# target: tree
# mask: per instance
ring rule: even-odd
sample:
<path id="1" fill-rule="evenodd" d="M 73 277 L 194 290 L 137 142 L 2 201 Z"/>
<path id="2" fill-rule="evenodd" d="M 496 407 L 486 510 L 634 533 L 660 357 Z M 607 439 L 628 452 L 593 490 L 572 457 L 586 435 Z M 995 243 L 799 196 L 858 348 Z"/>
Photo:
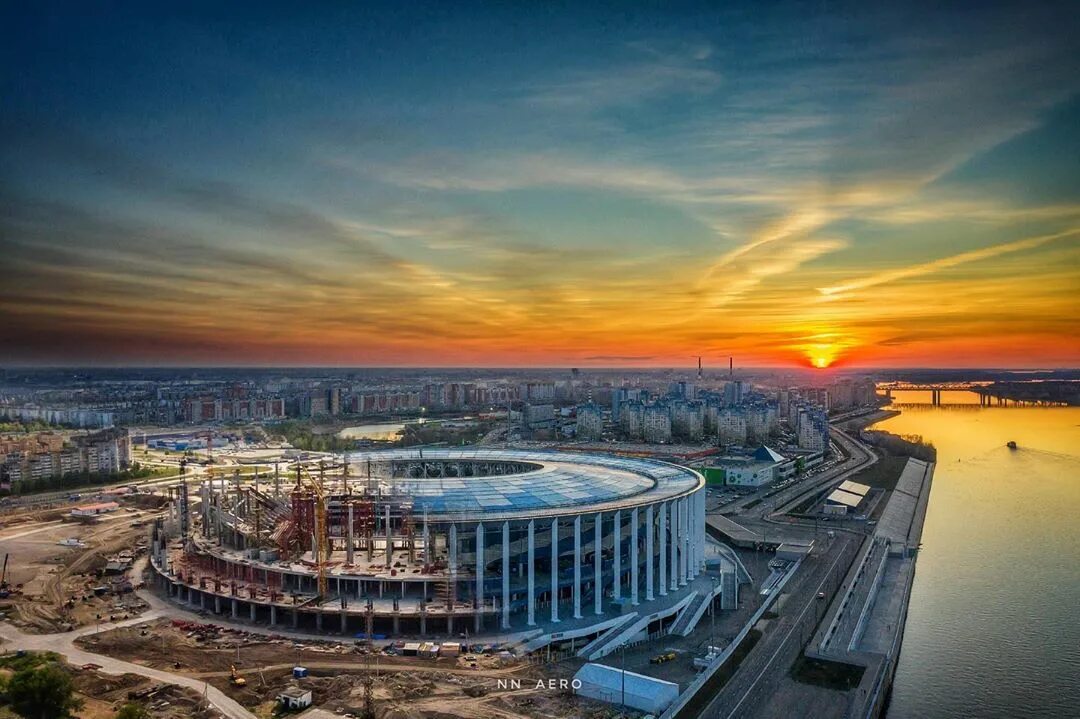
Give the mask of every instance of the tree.
<path id="1" fill-rule="evenodd" d="M 115 719 L 152 719 L 152 715 L 144 705 L 135 703 L 127 703 L 115 714 Z"/>
<path id="2" fill-rule="evenodd" d="M 9 703 L 16 713 L 28 719 L 67 719 L 82 706 L 82 702 L 73 695 L 72 681 L 68 674 L 54 664 L 47 664 L 36 668 L 26 668 L 15 673 L 9 681 L 7 691 Z"/>

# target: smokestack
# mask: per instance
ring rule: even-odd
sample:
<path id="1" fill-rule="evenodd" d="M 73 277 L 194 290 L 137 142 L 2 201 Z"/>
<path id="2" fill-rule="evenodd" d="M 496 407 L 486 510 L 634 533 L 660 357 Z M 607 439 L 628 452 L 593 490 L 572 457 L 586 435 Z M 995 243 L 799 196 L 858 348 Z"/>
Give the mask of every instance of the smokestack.
<path id="1" fill-rule="evenodd" d="M 729 355 L 729 377 L 733 377 L 733 357 Z"/>
<path id="2" fill-rule="evenodd" d="M 698 355 L 698 380 L 700 381 L 702 378 L 702 357 Z"/>

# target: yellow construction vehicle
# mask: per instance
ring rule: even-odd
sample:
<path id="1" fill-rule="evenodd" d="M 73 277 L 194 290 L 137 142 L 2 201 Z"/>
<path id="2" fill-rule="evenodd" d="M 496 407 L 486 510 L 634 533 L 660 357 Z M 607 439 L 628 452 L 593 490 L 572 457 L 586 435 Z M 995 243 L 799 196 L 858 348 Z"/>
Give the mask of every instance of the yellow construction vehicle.
<path id="1" fill-rule="evenodd" d="M 245 686 L 247 682 L 246 679 L 238 674 L 235 665 L 230 665 L 230 681 L 232 685 L 239 687 Z"/>

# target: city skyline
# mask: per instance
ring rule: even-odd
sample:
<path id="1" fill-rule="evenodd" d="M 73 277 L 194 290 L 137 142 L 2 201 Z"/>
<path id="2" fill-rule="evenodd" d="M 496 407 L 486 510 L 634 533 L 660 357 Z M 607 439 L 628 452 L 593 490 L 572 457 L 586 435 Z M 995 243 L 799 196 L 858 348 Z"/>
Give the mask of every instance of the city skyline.
<path id="1" fill-rule="evenodd" d="M 0 363 L 21 364 L 597 367 L 725 365 L 729 355 L 742 367 L 1076 367 L 1080 362 L 1080 42 L 1075 11 L 1054 3 L 979 9 L 856 9 L 810 14 L 793 6 L 610 12 L 409 5 L 294 12 L 274 7 L 96 12 L 88 7 L 5 8 L 0 139 Z"/>

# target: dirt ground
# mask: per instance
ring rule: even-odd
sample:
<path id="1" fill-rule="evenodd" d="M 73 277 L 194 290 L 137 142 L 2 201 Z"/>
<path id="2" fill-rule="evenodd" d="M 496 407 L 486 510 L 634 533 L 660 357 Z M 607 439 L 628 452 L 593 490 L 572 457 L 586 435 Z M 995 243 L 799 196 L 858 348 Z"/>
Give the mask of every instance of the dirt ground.
<path id="1" fill-rule="evenodd" d="M 147 707 L 156 719 L 224 719 L 221 714 L 207 704 L 201 695 L 189 689 L 161 683 L 133 674 L 112 675 L 98 673 L 93 667 L 83 668 L 62 662 L 58 665 L 71 676 L 76 694 L 83 702 L 83 708 L 76 714 L 81 719 L 112 719 L 119 708 L 128 703 L 139 703 Z M 15 714 L 6 709 L 0 709 L 0 719 L 16 718 Z M 0 674 L 9 676 L 14 672 L 10 669 L 0 669 Z"/>
<path id="2" fill-rule="evenodd" d="M 154 511 L 123 506 L 118 511 L 88 522 L 75 521 L 66 516 L 66 510 L 42 510 L 6 515 L 0 528 L 0 552 L 8 556 L 7 581 L 12 590 L 10 597 L 0 600 L 0 611 L 13 623 L 27 631 L 54 632 L 94 623 L 100 618 L 134 616 L 146 609 L 145 604 L 132 593 L 112 593 L 113 577 L 105 577 L 102 573 L 107 561 L 125 549 L 135 558 L 145 553 L 148 532 L 144 524 Z M 80 540 L 81 546 L 63 546 L 60 541 Z M 108 585 L 111 590 L 96 596 L 94 588 Z M 117 589 L 124 576 L 117 575 Z"/>
<path id="3" fill-rule="evenodd" d="M 217 625 L 163 620 L 114 630 L 77 640 L 82 648 L 141 664 L 204 679 L 264 718 L 273 715 L 278 692 L 293 684 L 312 690 L 314 704 L 336 713 L 362 715 L 365 704 L 365 677 L 371 676 L 372 700 L 379 719 L 576 719 L 580 717 L 613 717 L 619 714 L 609 706 L 576 697 L 564 690 L 536 687 L 539 680 L 570 679 L 581 664 L 577 661 L 543 665 L 517 659 L 504 662 L 493 656 L 479 655 L 431 659 L 387 655 L 379 651 L 368 655 L 363 644 L 352 642 L 298 642 L 286 637 L 269 637 Z M 247 681 L 244 687 L 234 686 L 230 678 L 232 666 Z M 310 675 L 298 680 L 292 677 L 293 666 L 306 666 Z"/>

